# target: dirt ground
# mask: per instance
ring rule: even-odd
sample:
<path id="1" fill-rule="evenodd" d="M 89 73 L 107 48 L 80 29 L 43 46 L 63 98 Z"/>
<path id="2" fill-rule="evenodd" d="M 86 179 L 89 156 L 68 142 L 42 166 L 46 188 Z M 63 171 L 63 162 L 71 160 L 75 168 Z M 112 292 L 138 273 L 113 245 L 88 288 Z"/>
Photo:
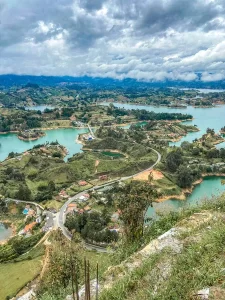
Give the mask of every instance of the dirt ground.
<path id="1" fill-rule="evenodd" d="M 163 178 L 164 176 L 160 171 L 154 170 L 150 170 L 152 171 L 145 171 L 140 174 L 138 174 L 138 175 L 134 177 L 134 180 L 148 181 L 149 179 L 149 175 L 151 175 L 153 180 L 158 180 Z"/>

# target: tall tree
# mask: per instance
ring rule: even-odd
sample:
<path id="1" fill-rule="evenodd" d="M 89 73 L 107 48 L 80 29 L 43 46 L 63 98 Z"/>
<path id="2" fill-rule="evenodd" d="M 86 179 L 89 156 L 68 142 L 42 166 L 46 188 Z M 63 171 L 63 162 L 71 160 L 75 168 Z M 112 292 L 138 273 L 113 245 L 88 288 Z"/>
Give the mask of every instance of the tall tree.
<path id="1" fill-rule="evenodd" d="M 140 239 L 143 235 L 143 229 L 145 217 L 145 212 L 149 205 L 152 205 L 153 200 L 156 195 L 156 192 L 151 183 L 147 182 L 132 181 L 131 183 L 127 184 L 119 189 L 118 198 L 118 207 L 121 212 L 120 217 L 123 222 L 124 230 L 125 237 L 128 242 Z"/>

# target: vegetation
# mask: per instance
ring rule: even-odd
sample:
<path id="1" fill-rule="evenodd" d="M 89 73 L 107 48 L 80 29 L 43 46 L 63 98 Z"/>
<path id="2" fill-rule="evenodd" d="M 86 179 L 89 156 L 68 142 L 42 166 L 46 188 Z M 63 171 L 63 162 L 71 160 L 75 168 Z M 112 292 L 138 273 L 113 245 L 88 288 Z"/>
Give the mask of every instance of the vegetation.
<path id="1" fill-rule="evenodd" d="M 0 266 L 0 299 L 10 299 L 19 292 L 20 289 L 24 287 L 27 283 L 34 279 L 39 273 L 41 270 L 41 257 L 37 257 L 33 259 L 24 260 L 19 262 L 1 263 Z"/>
<path id="2" fill-rule="evenodd" d="M 155 120 L 183 120 L 192 119 L 192 116 L 187 114 L 175 113 L 156 113 L 152 111 L 150 112 L 146 110 L 142 109 L 143 110 L 135 109 L 129 110 L 121 108 L 118 108 L 113 105 L 110 105 L 108 108 L 107 112 L 109 115 L 113 115 L 114 117 L 125 116 L 133 115 L 137 120 L 142 121 L 146 120 L 150 121 Z"/>
<path id="3" fill-rule="evenodd" d="M 22 131 L 24 132 L 20 131 L 18 134 L 18 136 L 20 139 L 27 140 L 35 140 L 45 135 L 46 134 L 42 131 L 32 130 L 34 131 L 30 131 L 26 130 L 28 131 Z"/>
<path id="4" fill-rule="evenodd" d="M 98 212 L 89 212 L 91 213 L 84 212 L 83 214 L 79 214 L 71 215 L 66 219 L 65 226 L 71 231 L 75 232 L 80 233 L 82 238 L 86 241 L 92 243 L 99 243 L 108 244 L 112 242 L 116 242 L 118 240 L 118 236 L 117 232 L 113 231 L 110 231 L 107 227 L 107 226 L 110 221 L 110 217 L 108 213 L 105 210 L 103 215 Z"/>
<path id="5" fill-rule="evenodd" d="M 183 246 L 179 253 L 175 254 L 168 248 L 163 251 L 158 250 L 158 253 L 151 255 L 140 264 L 137 263 L 135 268 L 130 271 L 124 269 L 125 274 L 118 280 L 116 280 L 111 289 L 104 290 L 100 296 L 100 300 L 111 299 L 109 300 L 120 299 L 189 299 L 193 297 L 197 297 L 197 292 L 205 288 L 210 288 L 210 294 L 213 299 L 223 299 L 224 293 L 223 285 L 224 279 L 222 269 L 225 262 L 223 255 L 224 231 L 224 222 L 223 222 L 225 203 L 223 194 L 222 198 L 211 200 L 203 205 L 167 215 L 153 222 L 149 229 L 145 232 L 146 242 L 151 240 L 157 237 L 174 226 L 183 227 L 187 226 L 189 230 L 183 235 L 179 235 L 179 241 Z M 113 270 L 119 274 L 123 271 L 124 265 L 120 265 Z M 201 220 L 197 226 L 195 222 L 199 215 Z M 179 278 L 185 278 L 181 286 Z M 137 261 L 140 256 L 136 255 Z M 211 216 L 208 220 L 206 216 Z M 131 265 L 131 257 L 129 261 Z"/>
<path id="6" fill-rule="evenodd" d="M 170 113 L 156 113 L 144 110 L 127 110 L 118 108 L 111 104 L 107 106 L 100 106 L 97 102 L 113 99 L 125 103 L 130 102 L 163 105 L 174 107 L 189 105 L 207 107 L 225 100 L 223 93 L 220 100 L 217 94 L 208 95 L 203 98 L 196 98 L 197 92 L 189 92 L 170 89 L 142 89 L 100 90 L 77 84 L 60 87 L 41 87 L 37 84 L 31 83 L 21 87 L 4 88 L 0 94 L 1 113 L 0 132 L 19 131 L 19 136 L 25 139 L 29 137 L 35 138 L 38 134 L 35 128 L 82 126 L 86 123 L 100 127 L 95 131 L 95 139 L 88 141 L 86 136 L 81 136 L 84 152 L 74 155 L 66 163 L 63 159 L 67 150 L 57 142 L 36 146 L 23 155 L 11 152 L 8 160 L 1 163 L 0 170 L 0 182 L 1 194 L 5 197 L 17 198 L 26 201 L 31 200 L 51 206 L 56 200 L 59 208 L 64 202 L 64 194 L 65 198 L 89 187 L 102 184 L 107 181 L 135 174 L 150 167 L 157 160 L 157 154 L 151 149 L 158 149 L 163 158 L 157 167 L 160 177 L 155 179 L 153 175 L 146 171 L 146 176 L 139 180 L 135 178 L 124 183 L 117 184 L 109 191 L 91 193 L 87 205 L 92 204 L 91 210 L 83 204 L 79 207 L 80 211 L 73 211 L 67 214 L 66 225 L 73 235 L 73 242 L 71 248 L 59 232 L 54 234 L 46 251 L 49 256 L 49 267 L 45 272 L 38 289 L 38 299 L 62 299 L 74 289 L 73 285 L 76 279 L 81 287 L 84 281 L 84 273 L 82 261 L 85 255 L 93 256 L 95 264 L 97 257 L 107 263 L 101 267 L 101 278 L 106 268 L 126 259 L 133 253 L 195 211 L 200 212 L 199 208 L 188 209 L 184 212 L 172 213 L 155 220 L 145 219 L 146 210 L 158 197 L 178 196 L 185 191 L 190 191 L 195 181 L 201 178 L 202 174 L 225 173 L 225 149 L 217 149 L 213 146 L 224 139 L 212 129 L 208 128 L 205 134 L 199 139 L 192 142 L 183 142 L 180 147 L 169 147 L 169 142 L 178 140 L 189 132 L 199 130 L 194 126 L 185 126 L 180 121 L 193 118 L 190 114 Z M 214 284 L 220 280 L 219 272 L 215 271 L 210 257 L 214 257 L 218 267 L 223 266 L 222 247 L 224 240 L 224 227 L 220 218 L 214 223 L 209 225 L 214 227 L 211 233 L 204 231 L 201 240 L 193 243 L 187 240 L 182 253 L 179 257 L 174 258 L 170 276 L 162 288 L 153 293 L 157 280 L 149 271 L 158 267 L 159 262 L 173 258 L 173 254 L 166 251 L 160 256 L 155 254 L 141 266 L 115 284 L 112 289 L 102 294 L 101 299 L 169 299 L 189 299 L 194 291 L 206 285 Z M 3 262 L 19 264 L 24 256 L 24 271 L 30 250 L 44 234 L 35 232 L 31 237 L 14 237 L 5 245 L 0 246 L 0 267 L 5 272 Z M 114 253 L 100 256 L 96 254 L 85 253 L 81 246 L 81 239 L 87 242 L 103 246 L 114 245 L 118 247 Z M 32 106 L 37 104 L 54 105 L 42 111 L 24 110 L 25 106 Z M 9 216 L 12 209 L 0 199 L 0 215 Z M 224 211 L 224 205 L 221 200 L 216 203 L 208 204 L 203 208 Z M 19 286 L 29 278 L 37 274 L 38 267 L 34 267 L 35 271 L 27 277 L 23 276 Z M 192 277 L 185 280 L 182 289 L 175 279 L 188 277 Z M 111 125 L 125 124 L 132 124 L 127 130 Z M 7 289 L 11 295 L 18 289 L 17 285 Z M 111 217 L 119 214 L 118 222 L 113 222 Z M 115 229 L 115 223 L 123 234 L 119 235 Z M 32 261 L 36 264 L 36 258 L 32 257 Z M 84 186 L 80 186 L 80 182 L 84 182 Z M 113 152 L 114 156 L 106 155 Z"/>
<path id="7" fill-rule="evenodd" d="M 9 261 L 19 256 L 24 253 L 25 253 L 35 245 L 36 245 L 38 241 L 39 241 L 44 234 L 45 233 L 39 233 L 28 237 L 24 237 L 18 236 L 11 238 L 9 242 L 8 243 L 4 245 L 0 245 L 0 262 L 4 262 Z"/>
<path id="8" fill-rule="evenodd" d="M 123 223 L 123 229 L 125 237 L 128 243 L 138 241 L 142 239 L 143 235 L 144 224 L 145 218 L 146 209 L 151 205 L 155 197 L 155 191 L 150 183 L 142 183 L 134 181 L 128 184 L 123 187 L 119 188 L 118 207 L 121 213 L 120 217 Z"/>

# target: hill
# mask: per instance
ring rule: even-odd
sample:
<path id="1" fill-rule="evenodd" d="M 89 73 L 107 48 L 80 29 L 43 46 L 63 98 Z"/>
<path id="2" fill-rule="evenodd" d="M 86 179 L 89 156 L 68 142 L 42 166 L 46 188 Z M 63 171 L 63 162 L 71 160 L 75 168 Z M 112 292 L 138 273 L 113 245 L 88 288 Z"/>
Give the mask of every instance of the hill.
<path id="1" fill-rule="evenodd" d="M 139 81 L 134 79 L 128 78 L 121 80 L 110 78 L 91 77 L 85 76 L 81 77 L 63 76 L 45 76 L 23 75 L 7 74 L 5 75 L 0 75 L 0 86 L 8 87 L 21 85 L 25 85 L 29 83 L 35 83 L 42 86 L 54 86 L 62 84 L 76 83 L 80 85 L 86 85 L 98 87 L 126 87 L 137 88 L 152 87 L 156 88 L 165 87 L 205 88 L 225 88 L 225 82 L 223 81 L 205 82 L 201 81 L 201 74 L 198 74 L 198 80 L 188 82 L 186 81 L 168 81 L 170 80 L 162 81 L 155 81 L 149 82 Z"/>

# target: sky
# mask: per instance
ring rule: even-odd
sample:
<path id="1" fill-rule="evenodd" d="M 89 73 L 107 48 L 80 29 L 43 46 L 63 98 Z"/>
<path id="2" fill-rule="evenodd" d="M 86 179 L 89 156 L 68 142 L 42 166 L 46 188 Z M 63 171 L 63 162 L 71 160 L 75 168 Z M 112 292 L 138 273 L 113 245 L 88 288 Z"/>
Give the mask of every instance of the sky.
<path id="1" fill-rule="evenodd" d="M 58 75 L 108 77 L 120 79 L 129 78 L 145 81 L 153 81 L 176 80 L 191 81 L 197 79 L 197 73 L 201 73 L 201 80 L 205 82 L 221 80 L 225 79 L 225 0 L 0 0 L 0 74 Z"/>

